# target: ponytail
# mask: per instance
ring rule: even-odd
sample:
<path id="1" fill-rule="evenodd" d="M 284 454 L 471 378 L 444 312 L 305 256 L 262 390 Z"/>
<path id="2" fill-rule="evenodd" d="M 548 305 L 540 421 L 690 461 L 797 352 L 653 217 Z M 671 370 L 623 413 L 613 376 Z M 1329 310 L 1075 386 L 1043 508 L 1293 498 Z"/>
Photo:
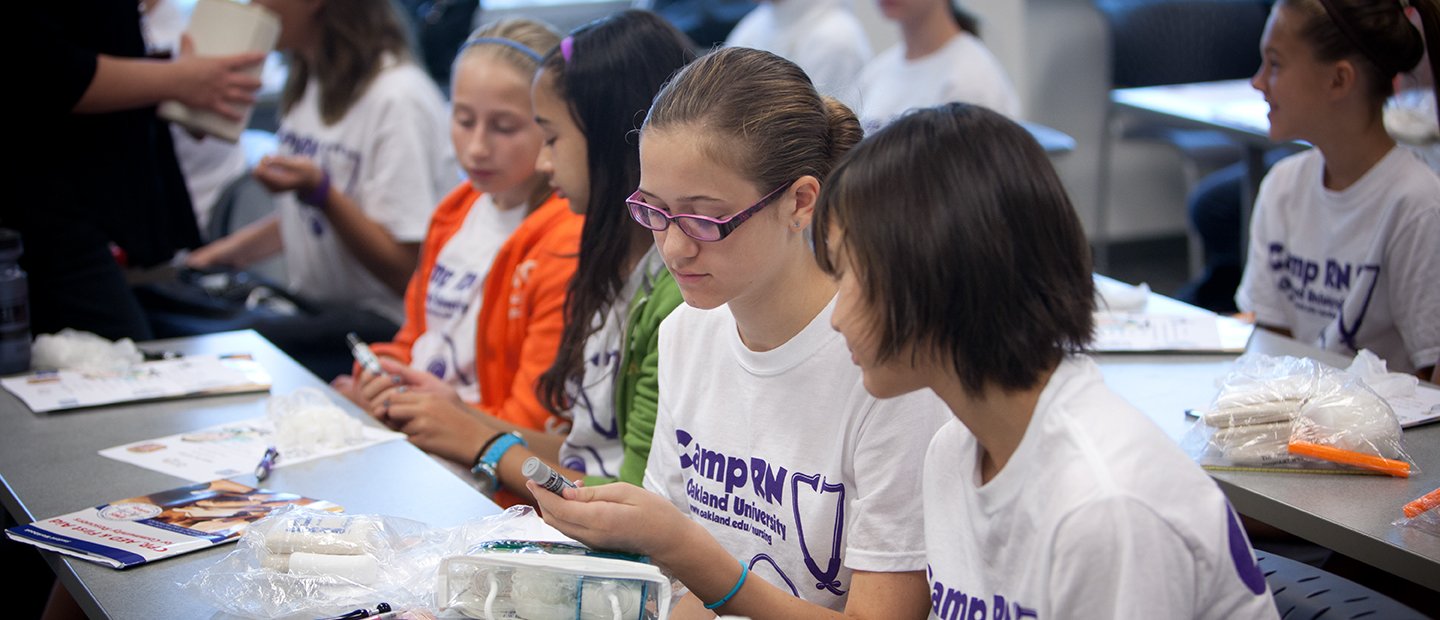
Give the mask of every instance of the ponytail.
<path id="1" fill-rule="evenodd" d="M 1425 55 L 1427 48 L 1433 51 L 1440 42 L 1440 0 L 1281 0 L 1279 4 L 1297 11 L 1304 18 L 1299 30 L 1299 37 L 1309 44 L 1318 60 L 1330 62 L 1346 59 L 1354 60 L 1358 70 L 1369 79 L 1371 91 L 1369 96 L 1379 104 L 1393 94 L 1393 80 L 1397 74 L 1412 70 Z M 1426 37 L 1410 21 L 1404 9 L 1413 4 L 1420 16 Z M 1436 75 L 1433 60 L 1435 56 L 1432 52 L 1432 77 Z"/>
<path id="2" fill-rule="evenodd" d="M 971 12 L 961 7 L 958 0 L 950 0 L 951 15 L 959 28 L 963 31 L 977 38 L 980 38 L 979 18 Z"/>
<path id="3" fill-rule="evenodd" d="M 829 130 L 830 158 L 832 162 L 837 161 L 853 148 L 864 136 L 863 129 L 854 113 L 846 106 L 837 99 L 829 96 L 822 96 L 822 100 L 825 106 Z"/>

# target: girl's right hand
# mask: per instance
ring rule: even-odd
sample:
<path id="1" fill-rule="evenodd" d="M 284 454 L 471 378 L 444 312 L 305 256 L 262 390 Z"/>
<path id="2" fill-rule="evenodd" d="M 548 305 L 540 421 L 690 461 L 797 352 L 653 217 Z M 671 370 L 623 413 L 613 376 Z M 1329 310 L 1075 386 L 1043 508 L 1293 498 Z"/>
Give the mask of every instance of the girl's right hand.
<path id="1" fill-rule="evenodd" d="M 643 554 L 649 556 L 659 564 L 667 564 L 661 556 L 668 551 L 686 548 L 686 541 L 693 535 L 705 536 L 702 529 L 698 534 L 692 531 L 697 525 L 663 497 L 637 486 L 621 483 L 564 490 L 562 498 L 528 480 L 526 486 L 535 498 L 545 522 L 565 534 L 593 548 Z"/>

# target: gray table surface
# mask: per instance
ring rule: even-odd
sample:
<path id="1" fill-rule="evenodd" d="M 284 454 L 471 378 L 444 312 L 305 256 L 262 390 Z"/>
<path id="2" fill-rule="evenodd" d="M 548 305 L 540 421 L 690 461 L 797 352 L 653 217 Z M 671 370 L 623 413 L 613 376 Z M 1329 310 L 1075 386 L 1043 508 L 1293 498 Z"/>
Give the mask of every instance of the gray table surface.
<path id="1" fill-rule="evenodd" d="M 0 497 L 7 512 L 22 523 L 79 510 L 106 502 L 181 486 L 188 481 L 102 457 L 96 452 L 108 447 L 265 415 L 266 394 L 237 395 L 108 407 L 37 415 L 7 391 L 0 390 Z M 262 486 L 338 502 L 350 513 L 391 515 L 422 521 L 435 526 L 450 526 L 500 510 L 494 504 L 406 441 L 393 441 L 356 451 L 276 470 Z M 48 552 L 43 555 L 90 618 L 208 618 L 218 612 L 177 586 L 233 550 L 233 545 L 221 546 L 122 571 Z M 253 332 L 246 331 L 142 344 L 142 348 L 173 350 L 187 354 L 251 352 L 272 375 L 274 394 L 286 394 L 301 387 L 322 387 L 326 385 Z M 374 424 L 368 416 L 332 392 L 331 396 L 352 415 Z M 254 485 L 255 478 L 243 475 L 235 480 Z"/>
<path id="2" fill-rule="evenodd" d="M 1434 590 L 1440 590 L 1440 536 L 1392 525 L 1404 504 L 1440 486 L 1440 423 L 1407 429 L 1403 436 L 1404 447 L 1421 472 L 1407 479 L 1373 476 L 1248 472 L 1210 472 L 1240 513 Z M 1183 414 L 1187 408 L 1205 408 L 1216 393 L 1216 380 L 1227 372 L 1236 355 L 1156 355 L 1110 354 L 1096 357 L 1109 386 L 1139 408 L 1177 442 L 1190 428 L 1194 421 Z M 1287 338 L 1257 329 L 1247 349 L 1265 354 L 1305 356 L 1342 369 L 1349 365 L 1348 359 Z"/>

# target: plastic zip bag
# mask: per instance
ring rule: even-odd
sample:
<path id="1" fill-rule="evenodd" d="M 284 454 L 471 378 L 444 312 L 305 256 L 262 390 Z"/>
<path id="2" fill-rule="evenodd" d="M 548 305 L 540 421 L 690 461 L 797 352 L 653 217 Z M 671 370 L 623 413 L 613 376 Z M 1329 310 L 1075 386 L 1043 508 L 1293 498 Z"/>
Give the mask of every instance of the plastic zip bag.
<path id="1" fill-rule="evenodd" d="M 444 612 L 457 611 L 468 617 L 489 620 L 520 618 L 528 620 L 665 620 L 668 616 L 672 593 L 670 581 L 655 565 L 613 557 L 548 553 L 492 552 L 475 555 L 448 557 L 441 564 L 436 598 Z"/>
<path id="2" fill-rule="evenodd" d="M 1403 450 L 1399 422 L 1390 406 L 1359 377 L 1321 365 L 1310 359 L 1249 354 L 1242 356 L 1224 378 L 1215 400 L 1181 441 L 1182 447 L 1202 466 L 1214 468 L 1272 468 L 1380 473 L 1403 477 L 1415 472 L 1414 462 Z"/>

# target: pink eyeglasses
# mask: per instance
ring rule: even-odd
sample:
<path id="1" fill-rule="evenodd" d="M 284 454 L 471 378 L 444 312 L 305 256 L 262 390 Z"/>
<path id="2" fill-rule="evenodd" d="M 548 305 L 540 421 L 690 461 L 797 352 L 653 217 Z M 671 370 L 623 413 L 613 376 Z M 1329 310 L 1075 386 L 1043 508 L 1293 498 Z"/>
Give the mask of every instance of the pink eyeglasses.
<path id="1" fill-rule="evenodd" d="M 698 241 L 712 242 L 724 239 L 743 223 L 766 206 L 790 187 L 793 182 L 787 182 L 766 195 L 753 205 L 728 217 L 718 219 L 694 214 L 670 214 L 663 210 L 645 203 L 639 189 L 625 200 L 633 219 L 642 226 L 653 231 L 664 231 L 673 221 L 684 234 Z"/>

